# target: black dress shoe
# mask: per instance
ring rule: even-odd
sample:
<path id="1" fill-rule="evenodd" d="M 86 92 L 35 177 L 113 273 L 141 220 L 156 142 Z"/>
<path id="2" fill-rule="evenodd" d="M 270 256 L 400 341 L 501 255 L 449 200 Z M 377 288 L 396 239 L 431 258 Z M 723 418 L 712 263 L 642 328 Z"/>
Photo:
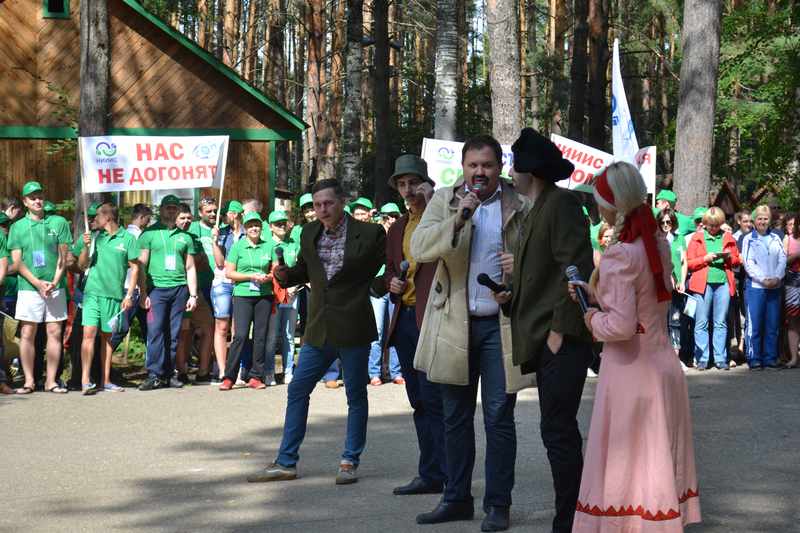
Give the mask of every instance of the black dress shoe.
<path id="1" fill-rule="evenodd" d="M 472 520 L 474 515 L 474 507 L 471 501 L 465 502 L 440 502 L 432 512 L 420 514 L 416 518 L 417 524 L 434 524 L 455 521 L 459 521 Z"/>
<path id="2" fill-rule="evenodd" d="M 443 492 L 443 484 L 437 483 L 439 484 L 427 482 L 419 477 L 415 477 L 411 482 L 405 485 L 394 488 L 393 493 L 395 495 L 408 495 L 431 494 L 439 494 Z"/>
<path id="3" fill-rule="evenodd" d="M 510 511 L 509 507 L 493 506 L 489 506 L 485 517 L 481 525 L 481 532 L 492 532 L 509 530 L 510 524 Z"/>

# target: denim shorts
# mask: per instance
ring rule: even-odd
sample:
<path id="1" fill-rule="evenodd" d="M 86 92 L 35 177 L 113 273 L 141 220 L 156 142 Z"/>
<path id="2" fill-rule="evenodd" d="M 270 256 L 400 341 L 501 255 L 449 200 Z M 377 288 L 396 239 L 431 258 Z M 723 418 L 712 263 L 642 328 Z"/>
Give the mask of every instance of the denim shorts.
<path id="1" fill-rule="evenodd" d="M 211 288 L 211 301 L 213 309 L 213 314 L 216 319 L 230 318 L 232 314 L 232 303 L 233 283 L 221 283 Z"/>

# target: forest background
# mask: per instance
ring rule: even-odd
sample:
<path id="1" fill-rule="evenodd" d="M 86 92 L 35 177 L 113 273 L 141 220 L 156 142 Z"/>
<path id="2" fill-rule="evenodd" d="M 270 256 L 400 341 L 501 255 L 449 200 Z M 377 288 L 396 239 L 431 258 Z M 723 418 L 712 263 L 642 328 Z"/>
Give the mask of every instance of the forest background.
<path id="1" fill-rule="evenodd" d="M 393 198 L 386 184 L 395 156 L 409 152 L 419 154 L 423 137 L 458 140 L 480 133 L 493 133 L 503 143 L 513 142 L 521 127 L 531 126 L 545 133 L 554 132 L 611 153 L 610 70 L 611 42 L 620 39 L 623 79 L 640 146 L 657 145 L 659 182 L 678 191 L 682 211 L 704 204 L 725 180 L 745 204 L 755 191 L 769 185 L 783 208 L 800 208 L 800 5 L 797 1 L 753 0 L 142 0 L 143 4 L 310 124 L 300 141 L 279 145 L 277 189 L 298 194 L 314 179 L 339 177 L 350 194 L 372 197 L 380 203 Z"/>

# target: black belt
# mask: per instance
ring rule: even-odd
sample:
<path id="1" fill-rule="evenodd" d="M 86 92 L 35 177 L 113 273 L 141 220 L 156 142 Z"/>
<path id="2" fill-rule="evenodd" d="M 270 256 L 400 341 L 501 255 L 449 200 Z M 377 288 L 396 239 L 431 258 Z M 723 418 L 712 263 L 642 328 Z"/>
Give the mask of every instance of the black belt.
<path id="1" fill-rule="evenodd" d="M 477 321 L 481 321 L 498 320 L 499 316 L 498 314 L 493 314 L 495 315 L 481 316 L 476 316 L 470 315 L 470 320 Z"/>

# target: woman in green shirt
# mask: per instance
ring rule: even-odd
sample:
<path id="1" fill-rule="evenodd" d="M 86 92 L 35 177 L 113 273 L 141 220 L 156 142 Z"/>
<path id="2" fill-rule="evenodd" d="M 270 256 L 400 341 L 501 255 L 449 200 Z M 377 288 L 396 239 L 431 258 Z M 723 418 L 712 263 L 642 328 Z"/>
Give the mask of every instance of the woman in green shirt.
<path id="1" fill-rule="evenodd" d="M 681 323 L 684 319 L 682 310 L 685 306 L 686 298 L 684 285 L 686 275 L 685 240 L 679 233 L 679 224 L 676 213 L 671 208 L 667 208 L 658 213 L 657 221 L 661 230 L 670 246 L 673 286 L 672 299 L 669 311 L 668 326 L 671 342 L 676 353 L 681 350 Z M 681 361 L 682 367 L 686 370 L 685 364 Z"/>
<path id="2" fill-rule="evenodd" d="M 219 390 L 230 390 L 235 382 L 240 365 L 242 350 L 251 328 L 253 325 L 253 347 L 252 366 L 249 373 L 248 388 L 261 389 L 274 380 L 274 357 L 271 362 L 266 362 L 266 342 L 273 301 L 271 266 L 273 244 L 261 239 L 262 221 L 257 213 L 249 212 L 244 216 L 245 238 L 239 240 L 231 249 L 225 260 L 226 277 L 235 283 L 233 294 L 233 313 L 234 335 L 226 365 L 224 378 Z"/>

